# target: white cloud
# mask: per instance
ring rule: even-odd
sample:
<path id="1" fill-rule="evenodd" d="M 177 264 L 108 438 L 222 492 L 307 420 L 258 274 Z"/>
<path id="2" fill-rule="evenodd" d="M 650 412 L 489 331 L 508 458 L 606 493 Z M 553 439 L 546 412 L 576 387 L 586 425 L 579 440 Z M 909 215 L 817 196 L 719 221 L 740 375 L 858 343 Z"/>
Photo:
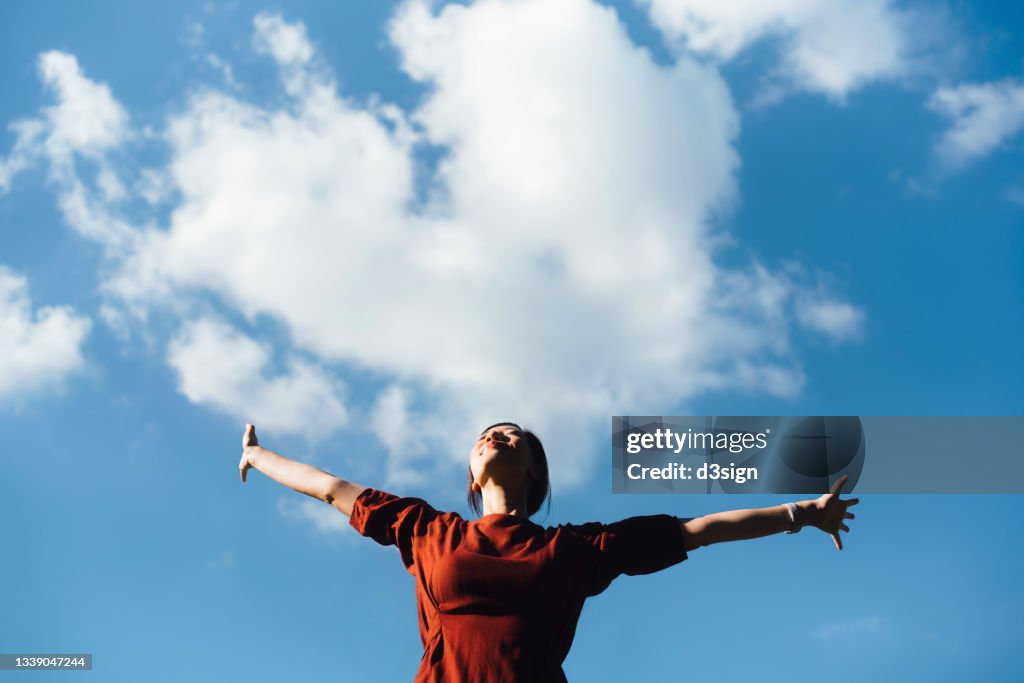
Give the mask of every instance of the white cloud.
<path id="1" fill-rule="evenodd" d="M 272 373 L 270 350 L 229 327 L 206 319 L 186 324 L 167 354 L 190 400 L 266 426 L 312 434 L 341 424 L 345 414 L 330 367 L 370 374 L 392 387 L 367 402 L 371 429 L 389 449 L 388 482 L 415 482 L 463 464 L 474 434 L 485 423 L 511 418 L 539 432 L 547 445 L 558 484 L 569 487 L 587 475 L 608 414 L 659 414 L 709 389 L 796 393 L 805 379 L 790 341 L 801 284 L 759 266 L 729 270 L 716 264 L 708 220 L 734 204 L 739 118 L 718 69 L 682 55 L 672 66 L 660 66 L 631 41 L 612 10 L 587 1 L 531 1 L 447 5 L 436 14 L 425 1 L 402 4 L 389 28 L 404 70 L 429 90 L 414 112 L 343 98 L 301 26 L 264 13 L 255 18 L 255 46 L 277 62 L 290 101 L 280 107 L 252 104 L 215 90 L 199 91 L 169 122 L 165 135 L 171 159 L 164 169 L 134 169 L 134 188 L 148 171 L 161 180 L 153 201 L 174 202 L 165 227 L 132 229 L 127 240 L 93 229 L 86 232 L 114 248 L 115 274 L 105 286 L 113 304 L 135 313 L 154 308 L 192 319 L 194 294 L 207 295 L 253 322 L 265 316 L 282 323 L 295 349 L 323 365 L 290 361 L 284 373 Z M 75 227 L 118 213 L 99 190 L 78 185 L 78 213 L 65 209 Z M 422 199 L 414 184 L 422 141 L 446 151 Z"/>
<path id="2" fill-rule="evenodd" d="M 797 319 L 805 328 L 822 333 L 830 337 L 835 341 L 843 341 L 856 338 L 861 334 L 863 328 L 864 316 L 863 312 L 847 303 L 809 295 L 797 297 L 796 306 Z"/>
<path id="3" fill-rule="evenodd" d="M 102 160 L 105 152 L 124 143 L 128 130 L 128 116 L 122 106 L 114 99 L 108 86 L 88 79 L 82 72 L 75 56 L 59 51 L 48 51 L 39 56 L 37 66 L 41 80 L 55 94 L 56 104 L 42 108 L 39 118 L 16 121 L 9 126 L 16 134 L 16 143 L 9 156 L 0 162 L 0 190 L 8 191 L 12 177 L 41 157 L 48 160 L 51 179 L 63 184 L 70 183 L 75 156 L 95 161 Z"/>
<path id="4" fill-rule="evenodd" d="M 255 33 L 252 42 L 258 52 L 272 56 L 279 63 L 285 65 L 302 65 L 310 62 L 314 55 L 314 50 L 307 37 L 305 25 L 300 22 L 292 23 L 285 22 L 280 16 L 262 12 L 254 18 Z"/>
<path id="5" fill-rule="evenodd" d="M 907 11 L 897 10 L 889 0 L 786 0 L 771 2 L 760 0 L 644 0 L 653 22 L 674 45 L 681 49 L 723 61 L 731 60 L 756 42 L 769 37 L 778 39 L 780 59 L 775 78 L 762 97 L 777 97 L 787 89 L 799 89 L 822 94 L 841 103 L 849 93 L 873 81 L 895 78 L 908 73 L 914 58 L 913 31 L 917 20 Z"/>
<path id="6" fill-rule="evenodd" d="M 168 361 L 179 375 L 179 391 L 193 402 L 211 407 L 244 422 L 254 422 L 262 428 L 304 434 L 313 439 L 322 439 L 345 424 L 347 419 L 342 387 L 320 368 L 295 358 L 287 359 L 285 371 L 275 374 L 267 372 L 272 360 L 270 349 L 222 322 L 203 319 L 187 324 L 169 346 Z"/>
<path id="7" fill-rule="evenodd" d="M 50 179 L 57 189 L 58 203 L 67 222 L 83 235 L 104 242 L 112 248 L 123 248 L 125 241 L 132 238 L 131 226 L 113 214 L 111 205 L 124 197 L 124 186 L 107 158 L 109 152 L 121 147 L 130 137 L 129 119 L 125 110 L 114 98 L 108 86 L 91 80 L 84 75 L 74 55 L 56 51 L 48 51 L 40 55 L 37 66 L 42 81 L 55 95 L 56 103 L 41 110 L 39 118 L 17 121 L 11 126 L 16 134 L 15 146 L 6 159 L 0 162 L 0 189 L 7 190 L 14 175 L 39 159 L 47 160 Z M 76 164 L 83 159 L 95 166 L 95 188 L 85 181 Z"/>
<path id="8" fill-rule="evenodd" d="M 388 457 L 385 469 L 386 482 L 402 488 L 427 484 L 439 467 L 447 467 L 450 458 L 438 458 L 438 452 L 451 454 L 458 461 L 462 455 L 468 457 L 475 436 L 469 429 L 482 427 L 481 421 L 494 422 L 508 417 L 496 417 L 469 407 L 457 397 L 451 397 L 456 409 L 434 406 L 431 410 L 417 404 L 417 391 L 394 383 L 380 392 L 369 414 L 369 430 L 387 449 Z M 467 419 L 466 412 L 476 414 L 473 418 Z"/>
<path id="9" fill-rule="evenodd" d="M 276 14 L 262 12 L 253 19 L 254 31 L 252 45 L 257 52 L 271 57 L 277 64 L 282 74 L 282 81 L 287 93 L 295 97 L 304 96 L 311 102 L 318 99 L 324 101 L 329 106 L 335 88 L 326 68 L 322 65 L 314 48 L 308 39 L 305 26 L 302 22 L 288 23 Z"/>
<path id="10" fill-rule="evenodd" d="M 95 158 L 105 151 L 122 143 L 127 131 L 128 118 L 124 109 L 113 97 L 108 86 L 88 79 L 82 72 L 75 57 L 64 52 L 51 51 L 42 54 L 39 59 L 39 69 L 44 82 L 57 94 L 58 104 L 43 110 L 49 125 L 49 134 L 45 144 L 48 155 L 55 159 L 67 158 L 74 153 Z"/>
<path id="11" fill-rule="evenodd" d="M 15 133 L 16 139 L 15 144 L 10 154 L 6 158 L 0 159 L 0 193 L 9 191 L 12 178 L 20 172 L 30 167 L 37 156 L 40 140 L 44 132 L 44 125 L 42 121 L 31 119 L 12 122 L 8 127 Z"/>
<path id="12" fill-rule="evenodd" d="M 209 66 L 220 73 L 226 86 L 232 90 L 238 90 L 242 89 L 241 84 L 235 78 L 232 66 L 217 55 L 213 53 L 207 53 L 204 61 Z"/>
<path id="13" fill-rule="evenodd" d="M 143 169 L 138 174 L 134 190 L 137 195 L 151 205 L 158 205 L 171 197 L 173 189 L 169 174 L 155 169 Z"/>
<path id="14" fill-rule="evenodd" d="M 332 506 L 322 502 L 310 499 L 305 499 L 297 502 L 279 498 L 278 505 L 279 512 L 287 519 L 312 523 L 317 533 L 324 534 L 330 534 L 347 533 L 349 526 L 347 517 Z"/>
<path id="15" fill-rule="evenodd" d="M 81 353 L 81 347 L 90 329 L 91 321 L 65 306 L 48 306 L 32 310 L 25 278 L 0 265 L 0 359 L 0 398 L 5 404 L 36 391 L 58 386 L 69 374 L 81 370 L 85 363 Z"/>
<path id="16" fill-rule="evenodd" d="M 997 82 L 978 84 L 964 84 L 954 87 L 939 88 L 927 103 L 932 110 L 950 119 L 951 126 L 943 135 L 937 147 L 938 156 L 947 168 L 955 170 L 974 160 L 990 154 L 1024 127 L 1024 84 L 1015 79 L 1009 78 Z"/>
<path id="17" fill-rule="evenodd" d="M 418 467 L 416 461 L 429 455 L 429 444 L 420 430 L 426 425 L 416 423 L 416 418 L 410 410 L 411 392 L 399 386 L 391 386 L 380 393 L 370 417 L 370 428 L 373 433 L 387 449 L 389 456 L 387 479 L 397 486 L 419 484 L 425 481 L 423 469 Z"/>

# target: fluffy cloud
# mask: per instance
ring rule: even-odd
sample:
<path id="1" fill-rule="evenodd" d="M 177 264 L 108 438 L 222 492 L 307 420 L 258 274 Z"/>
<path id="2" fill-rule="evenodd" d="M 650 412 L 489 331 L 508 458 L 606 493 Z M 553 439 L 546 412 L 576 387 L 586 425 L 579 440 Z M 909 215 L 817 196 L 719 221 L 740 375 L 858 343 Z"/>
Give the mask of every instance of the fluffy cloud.
<path id="1" fill-rule="evenodd" d="M 255 33 L 253 39 L 254 47 L 261 53 L 270 55 L 281 65 L 305 65 L 314 57 L 314 50 L 307 38 L 305 26 L 301 23 L 291 24 L 287 23 L 280 16 L 264 13 L 260 13 L 254 20 Z"/>
<path id="2" fill-rule="evenodd" d="M 862 332 L 864 313 L 847 303 L 843 302 L 809 296 L 800 296 L 797 301 L 796 309 L 798 320 L 808 329 L 823 333 L 836 341 L 842 341 L 856 337 Z"/>
<path id="3" fill-rule="evenodd" d="M 345 424 L 347 415 L 342 398 L 342 387 L 320 368 L 294 358 L 289 359 L 283 372 L 267 375 L 273 356 L 268 348 L 222 322 L 203 319 L 188 323 L 169 345 L 168 362 L 178 373 L 180 391 L 194 403 L 208 406 L 236 418 L 240 422 L 251 421 L 270 430 L 304 433 L 312 439 L 322 438 Z"/>
<path id="4" fill-rule="evenodd" d="M 895 9 L 890 0 L 861 0 L 854 2 L 839 0 L 786 0 L 771 2 L 760 0 L 644 0 L 653 22 L 676 47 L 727 62 L 759 40 L 772 36 L 779 41 L 780 61 L 773 85 L 764 95 L 777 96 L 785 89 L 800 89 L 820 93 L 840 102 L 852 91 L 872 81 L 896 77 L 907 73 L 912 61 L 911 37 L 915 22 L 909 14 Z"/>
<path id="5" fill-rule="evenodd" d="M 792 395 L 804 381 L 790 335 L 795 325 L 834 336 L 835 320 L 798 314 L 799 301 L 818 289 L 764 268 L 727 269 L 716 264 L 709 218 L 730 209 L 736 197 L 738 115 L 718 70 L 684 55 L 663 67 L 630 41 L 613 10 L 585 0 L 529 1 L 445 6 L 413 1 L 401 5 L 388 29 L 404 70 L 427 90 L 415 112 L 343 98 L 302 26 L 265 13 L 256 17 L 254 46 L 277 63 L 289 101 L 281 107 L 256 105 L 215 90 L 199 91 L 167 124 L 170 162 L 156 172 L 163 197 L 175 197 L 166 225 L 134 228 L 126 241 L 90 232 L 111 245 L 115 273 L 106 286 L 113 303 L 130 311 L 165 310 L 190 320 L 192 296 L 208 297 L 253 323 L 266 317 L 282 323 L 294 350 L 319 360 L 316 366 L 295 360 L 274 375 L 269 348 L 218 322 L 188 322 L 170 346 L 168 360 L 180 372 L 182 392 L 194 402 L 281 429 L 315 432 L 343 423 L 345 411 L 328 367 L 372 377 L 388 388 L 367 400 L 368 426 L 389 450 L 388 483 L 418 482 L 462 463 L 479 426 L 510 417 L 539 431 L 547 444 L 556 481 L 568 487 L 587 474 L 608 414 L 658 414 L 710 389 L 744 389 Z M 116 215 L 116 204 L 98 187 L 83 187 L 82 216 Z M 445 150 L 436 168 L 421 168 L 425 144 Z M 416 184 L 417 175 L 427 175 L 426 191 Z"/>
<path id="6" fill-rule="evenodd" d="M 964 84 L 954 87 L 939 88 L 929 100 L 929 107 L 934 111 L 950 119 L 951 126 L 943 135 L 937 147 L 938 155 L 946 167 L 954 170 L 990 153 L 1021 130 L 1024 125 L 1024 84 L 1015 79 L 1005 79 L 998 82 L 978 84 Z"/>
<path id="7" fill-rule="evenodd" d="M 48 306 L 33 311 L 28 294 L 26 280 L 8 269 L 0 266 L 0 359 L 0 399 L 7 404 L 26 394 L 58 385 L 67 375 L 83 368 L 84 360 L 81 354 L 81 346 L 90 328 L 89 320 L 74 313 L 70 308 L 62 306 Z"/>
<path id="8" fill-rule="evenodd" d="M 40 54 L 37 65 L 42 82 L 54 95 L 56 103 L 43 108 L 37 118 L 17 121 L 11 125 L 17 137 L 14 147 L 6 159 L 0 160 L 0 190 L 8 191 L 13 175 L 41 159 L 46 161 L 50 180 L 57 189 L 59 206 L 68 224 L 85 236 L 103 242 L 113 250 L 126 249 L 125 243 L 133 237 L 132 226 L 112 212 L 110 206 L 124 198 L 125 190 L 109 159 L 109 153 L 122 147 L 130 138 L 129 118 L 125 110 L 114 98 L 108 86 L 87 78 L 73 55 L 57 51 Z M 85 172 L 82 165 L 88 165 L 91 175 Z"/>
<path id="9" fill-rule="evenodd" d="M 0 192 L 7 192 L 10 188 L 12 178 L 21 171 L 29 167 L 38 155 L 41 139 L 44 129 L 43 122 L 36 120 L 25 120 L 12 122 L 9 127 L 15 134 L 16 138 L 15 145 L 7 157 L 0 159 Z"/>
<path id="10" fill-rule="evenodd" d="M 51 51 L 40 55 L 38 66 L 43 82 L 57 95 L 57 104 L 43 109 L 49 126 L 49 133 L 45 143 L 45 151 L 52 159 L 66 159 L 74 154 L 97 158 L 105 151 L 117 146 L 123 141 L 127 128 L 127 114 L 111 93 L 109 87 L 86 78 L 82 72 L 75 57 L 63 52 Z"/>

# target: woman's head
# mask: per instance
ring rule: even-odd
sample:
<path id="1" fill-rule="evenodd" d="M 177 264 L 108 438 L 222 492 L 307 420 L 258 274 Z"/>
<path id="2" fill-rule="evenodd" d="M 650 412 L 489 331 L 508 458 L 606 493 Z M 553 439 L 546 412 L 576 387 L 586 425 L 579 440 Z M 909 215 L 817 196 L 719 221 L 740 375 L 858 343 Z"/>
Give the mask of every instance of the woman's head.
<path id="1" fill-rule="evenodd" d="M 496 478 L 505 486 L 514 486 L 525 482 L 526 491 L 527 513 L 530 517 L 539 510 L 543 503 L 550 495 L 550 485 L 547 459 L 542 443 L 536 435 L 512 422 L 500 422 L 488 427 L 481 432 L 471 452 L 468 474 L 467 500 L 471 509 L 480 515 L 482 511 L 482 487 L 488 479 Z"/>

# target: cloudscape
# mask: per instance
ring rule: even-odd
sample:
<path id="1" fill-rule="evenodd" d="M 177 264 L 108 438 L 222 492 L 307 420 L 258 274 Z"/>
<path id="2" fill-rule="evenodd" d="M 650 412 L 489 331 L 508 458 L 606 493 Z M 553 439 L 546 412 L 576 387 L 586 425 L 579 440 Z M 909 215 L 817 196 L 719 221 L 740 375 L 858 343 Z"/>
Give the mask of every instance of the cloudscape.
<path id="1" fill-rule="evenodd" d="M 243 425 L 255 423 L 266 446 L 355 481 L 464 511 L 467 455 L 482 426 L 511 418 L 544 438 L 554 497 L 545 525 L 666 512 L 682 517 L 785 502 L 764 496 L 611 496 L 608 431 L 612 415 L 1014 415 L 1022 410 L 1024 305 L 1022 16 L 1013 6 L 888 1 L 480 0 L 473 2 L 306 3 L 206 2 L 146 6 L 112 1 L 62 4 L 53 16 L 29 4 L 0 8 L 4 98 L 0 102 L 0 474 L 16 561 L 3 563 L 0 638 L 4 652 L 93 652 L 95 680 L 263 680 L 356 672 L 386 680 L 411 680 L 419 655 L 412 586 L 393 555 L 358 537 L 334 508 L 295 495 L 253 475 L 242 490 L 234 472 Z M 1019 496 L 867 496 L 843 554 L 809 535 L 697 551 L 681 568 L 618 584 L 588 606 L 565 670 L 570 680 L 742 680 L 771 671 L 787 677 L 855 658 L 838 679 L 955 680 L 981 669 L 981 680 L 1011 680 L 1022 671 L 1011 655 L 1023 643 L 1022 612 Z M 659 635 L 630 632 L 640 622 Z"/>

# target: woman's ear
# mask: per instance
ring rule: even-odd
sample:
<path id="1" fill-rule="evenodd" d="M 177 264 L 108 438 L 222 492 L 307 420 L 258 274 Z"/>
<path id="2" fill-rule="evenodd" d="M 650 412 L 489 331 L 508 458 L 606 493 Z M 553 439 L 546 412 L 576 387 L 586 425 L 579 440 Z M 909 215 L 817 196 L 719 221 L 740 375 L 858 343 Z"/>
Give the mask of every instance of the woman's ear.
<path id="1" fill-rule="evenodd" d="M 482 489 L 480 485 L 475 481 L 474 480 L 471 486 L 471 489 L 473 493 L 480 493 Z"/>

